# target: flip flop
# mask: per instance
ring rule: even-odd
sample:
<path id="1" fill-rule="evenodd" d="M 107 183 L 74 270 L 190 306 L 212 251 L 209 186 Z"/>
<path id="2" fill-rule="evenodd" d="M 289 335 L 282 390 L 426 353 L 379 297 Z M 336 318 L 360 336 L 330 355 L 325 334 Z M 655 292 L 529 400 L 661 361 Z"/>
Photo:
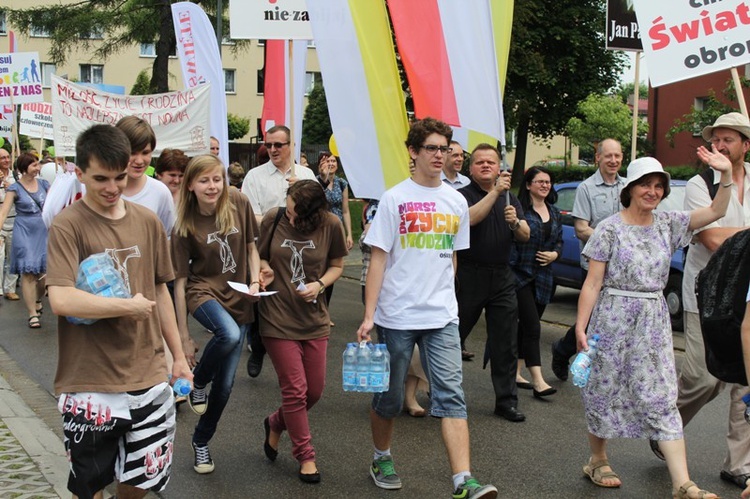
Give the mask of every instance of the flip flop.
<path id="1" fill-rule="evenodd" d="M 41 326 L 40 319 L 38 315 L 33 315 L 35 316 L 30 316 L 28 320 L 28 327 L 34 329 L 41 328 Z"/>
<path id="2" fill-rule="evenodd" d="M 622 483 L 614 484 L 604 483 L 603 479 L 615 479 L 620 480 L 620 477 L 612 470 L 607 459 L 591 462 L 590 460 L 583 468 L 584 475 L 585 473 L 595 485 L 606 488 L 619 488 Z M 601 471 L 601 467 L 610 467 L 610 471 Z"/>

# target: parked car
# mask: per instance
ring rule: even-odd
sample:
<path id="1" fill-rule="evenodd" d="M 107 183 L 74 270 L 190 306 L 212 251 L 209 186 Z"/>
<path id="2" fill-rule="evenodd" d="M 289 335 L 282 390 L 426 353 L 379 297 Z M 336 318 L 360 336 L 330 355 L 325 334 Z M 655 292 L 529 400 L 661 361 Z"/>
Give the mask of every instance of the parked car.
<path id="1" fill-rule="evenodd" d="M 575 197 L 575 193 L 580 181 L 559 184 L 555 186 L 558 196 L 556 206 L 561 210 L 563 225 L 563 247 L 562 254 L 558 260 L 551 265 L 556 285 L 580 289 L 583 282 L 583 272 L 580 266 L 580 246 L 574 230 L 572 213 Z M 683 331 L 683 316 L 682 283 L 684 259 L 684 252 L 681 248 L 672 255 L 669 278 L 664 293 L 668 306 L 673 330 Z M 672 180 L 670 195 L 659 204 L 657 210 L 665 211 L 682 210 L 685 193 L 686 180 Z"/>

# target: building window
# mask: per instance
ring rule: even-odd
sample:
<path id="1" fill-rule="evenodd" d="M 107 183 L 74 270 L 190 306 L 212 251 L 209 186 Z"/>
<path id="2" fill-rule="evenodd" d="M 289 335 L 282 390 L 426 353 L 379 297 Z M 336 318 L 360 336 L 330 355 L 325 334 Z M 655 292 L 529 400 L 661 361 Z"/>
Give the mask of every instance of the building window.
<path id="1" fill-rule="evenodd" d="M 51 75 L 56 74 L 56 65 L 52 63 L 46 63 L 42 62 L 40 65 L 42 81 L 42 86 L 45 88 L 49 88 L 51 85 Z"/>
<path id="2" fill-rule="evenodd" d="M 305 96 L 309 95 L 313 89 L 318 84 L 322 83 L 321 76 L 321 72 L 307 72 L 305 76 Z"/>
<path id="3" fill-rule="evenodd" d="M 3 10 L 1 13 L 0 11 L 0 35 L 6 35 L 7 33 L 6 18 L 6 14 Z"/>
<path id="4" fill-rule="evenodd" d="M 79 35 L 81 39 L 89 39 L 100 40 L 104 38 L 103 31 L 101 28 L 93 28 L 90 32 L 83 34 Z"/>
<path id="5" fill-rule="evenodd" d="M 262 68 L 257 71 L 257 94 L 259 95 L 263 95 L 264 93 L 264 80 L 265 80 L 264 76 L 265 68 Z"/>
<path id="6" fill-rule="evenodd" d="M 140 46 L 140 54 L 139 52 L 140 57 L 152 57 L 150 58 L 156 57 L 156 48 L 155 43 L 141 43 Z M 169 57 L 177 57 L 176 50 L 176 45 L 173 45 L 170 50 Z"/>
<path id="7" fill-rule="evenodd" d="M 80 82 L 87 83 L 100 84 L 104 84 L 103 73 L 103 65 L 85 64 L 80 64 Z"/>
<path id="8" fill-rule="evenodd" d="M 41 27 L 33 25 L 32 24 L 30 31 L 30 36 L 33 37 L 49 37 L 49 32 Z"/>
<path id="9" fill-rule="evenodd" d="M 315 43 L 313 39 L 311 39 L 307 41 L 307 47 L 310 48 L 315 48 Z"/>
<path id="10" fill-rule="evenodd" d="M 235 76 L 236 70 L 232 69 L 224 69 L 225 93 L 232 93 L 230 94 L 236 93 L 235 84 Z"/>
<path id="11" fill-rule="evenodd" d="M 709 97 L 696 97 L 694 100 L 694 106 L 693 106 L 696 111 L 704 111 L 705 107 L 709 100 Z M 692 136 L 702 136 L 702 124 L 695 123 L 693 127 Z"/>

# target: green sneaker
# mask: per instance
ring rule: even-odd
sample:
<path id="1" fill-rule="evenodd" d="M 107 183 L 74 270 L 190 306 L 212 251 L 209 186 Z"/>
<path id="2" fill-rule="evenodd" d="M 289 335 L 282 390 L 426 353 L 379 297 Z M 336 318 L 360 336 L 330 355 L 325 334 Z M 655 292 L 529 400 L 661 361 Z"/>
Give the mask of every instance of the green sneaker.
<path id="1" fill-rule="evenodd" d="M 474 478 L 470 476 L 466 477 L 466 481 L 457 488 L 452 495 L 453 499 L 476 499 L 480 498 L 491 499 L 495 499 L 498 493 L 497 489 L 492 485 L 482 485 Z"/>
<path id="2" fill-rule="evenodd" d="M 374 460 L 370 469 L 370 474 L 377 486 L 381 488 L 390 490 L 399 489 L 402 487 L 402 483 L 399 477 L 394 470 L 393 456 L 387 455 Z"/>

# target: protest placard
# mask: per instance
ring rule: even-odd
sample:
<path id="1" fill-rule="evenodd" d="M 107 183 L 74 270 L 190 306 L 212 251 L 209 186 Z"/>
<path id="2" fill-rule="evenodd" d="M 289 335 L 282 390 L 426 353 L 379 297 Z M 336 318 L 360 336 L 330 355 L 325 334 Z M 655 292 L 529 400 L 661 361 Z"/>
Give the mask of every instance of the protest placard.
<path id="1" fill-rule="evenodd" d="M 52 103 L 41 102 L 39 103 L 29 103 L 21 105 L 21 112 L 19 124 L 19 132 L 24 135 L 35 138 L 46 138 L 51 139 L 53 135 L 52 110 Z"/>
<path id="2" fill-rule="evenodd" d="M 156 156 L 162 150 L 168 148 L 177 148 L 183 150 L 188 156 L 209 153 L 210 86 L 207 84 L 181 91 L 150 95 L 118 95 L 108 93 L 73 83 L 52 75 L 52 110 L 54 126 L 54 140 L 57 153 L 62 156 L 75 156 L 75 142 L 78 134 L 95 124 L 109 124 L 114 125 L 124 116 L 135 115 L 147 121 L 153 128 L 157 138 Z"/>
<path id="3" fill-rule="evenodd" d="M 270 2 L 239 0 L 231 0 L 229 6 L 231 19 L 242 19 L 242 22 L 235 22 L 230 25 L 230 37 L 236 39 L 263 39 L 274 40 L 278 39 L 287 40 L 304 39 L 309 40 L 313 38 L 307 7 L 305 0 L 277 0 Z"/>
<path id="4" fill-rule="evenodd" d="M 612 50 L 642 51 L 642 47 L 639 26 L 633 6 L 632 0 L 607 0 L 606 27 L 606 48 Z"/>
<path id="5" fill-rule="evenodd" d="M 39 57 L 37 52 L 16 52 L 0 54 L 0 104 L 19 104 L 31 102 L 40 102 L 44 100 L 40 72 Z"/>
<path id="6" fill-rule="evenodd" d="M 745 0 L 659 0 L 633 0 L 642 36 L 643 47 L 648 59 L 651 86 L 658 86 L 699 76 L 750 63 L 750 4 Z"/>

